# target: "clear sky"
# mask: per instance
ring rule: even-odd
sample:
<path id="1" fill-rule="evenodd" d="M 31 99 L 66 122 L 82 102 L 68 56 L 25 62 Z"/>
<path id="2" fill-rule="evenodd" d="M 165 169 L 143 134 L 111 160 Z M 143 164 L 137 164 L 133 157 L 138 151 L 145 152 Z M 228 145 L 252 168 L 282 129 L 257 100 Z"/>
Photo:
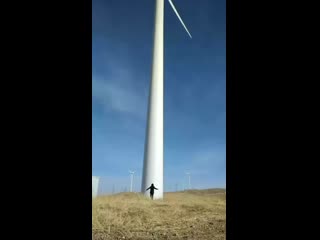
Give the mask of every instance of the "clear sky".
<path id="1" fill-rule="evenodd" d="M 167 0 L 165 0 L 164 57 L 165 104 L 164 109 L 164 192 L 186 187 L 187 179 L 184 171 L 191 171 L 191 185 L 195 188 L 225 187 L 226 179 L 226 13 L 225 0 L 172 0 L 176 8 L 193 38 L 190 38 L 179 21 Z M 155 0 L 93 0 L 92 19 L 92 159 L 93 175 L 101 176 L 101 192 L 111 192 L 114 185 L 115 191 L 129 189 L 130 180 L 128 170 L 135 170 L 134 191 L 140 191 L 143 160 L 149 86 L 150 82 L 152 57 Z"/>

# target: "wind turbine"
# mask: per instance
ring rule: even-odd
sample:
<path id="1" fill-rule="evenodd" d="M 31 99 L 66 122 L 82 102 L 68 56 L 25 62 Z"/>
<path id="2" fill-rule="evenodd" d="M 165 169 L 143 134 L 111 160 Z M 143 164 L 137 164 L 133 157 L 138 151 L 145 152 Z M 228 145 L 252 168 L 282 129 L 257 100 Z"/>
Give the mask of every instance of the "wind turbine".
<path id="1" fill-rule="evenodd" d="M 163 199 L 163 122 L 164 117 L 163 112 L 163 97 L 164 93 L 163 82 L 163 75 L 164 29 L 164 0 L 156 0 L 155 15 L 154 40 L 153 54 L 152 71 L 149 98 L 148 114 L 147 123 L 145 144 L 143 168 L 142 183 L 141 192 L 148 196 L 147 188 L 153 183 L 158 189 L 154 194 L 154 199 Z M 167 0 L 191 39 L 192 37 L 182 20 L 171 0 Z"/>
<path id="2" fill-rule="evenodd" d="M 133 190 L 133 177 L 135 172 L 133 171 L 131 171 L 129 170 L 131 182 L 130 187 L 130 192 L 134 191 Z"/>
<path id="3" fill-rule="evenodd" d="M 92 198 L 96 198 L 98 194 L 99 184 L 100 177 L 96 176 L 92 176 Z"/>

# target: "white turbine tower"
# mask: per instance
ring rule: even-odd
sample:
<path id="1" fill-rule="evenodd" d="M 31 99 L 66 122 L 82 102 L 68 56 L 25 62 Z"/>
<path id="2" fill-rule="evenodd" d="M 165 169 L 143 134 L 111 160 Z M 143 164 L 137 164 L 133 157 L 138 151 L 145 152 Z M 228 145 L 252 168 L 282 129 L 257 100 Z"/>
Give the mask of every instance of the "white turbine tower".
<path id="1" fill-rule="evenodd" d="M 130 184 L 130 192 L 134 191 L 133 190 L 133 183 L 134 173 L 136 172 L 132 171 L 129 170 L 131 183 Z"/>
<path id="2" fill-rule="evenodd" d="M 92 176 L 92 198 L 96 198 L 98 194 L 99 184 L 100 177 L 96 176 Z"/>
<path id="3" fill-rule="evenodd" d="M 146 133 L 144 159 L 143 167 L 142 186 L 141 192 L 148 196 L 147 188 L 153 183 L 157 189 L 154 194 L 154 199 L 163 199 L 163 129 L 163 121 L 164 117 L 163 112 L 164 111 L 163 106 L 164 101 L 163 97 L 164 93 L 163 82 L 163 55 L 164 49 L 163 45 L 164 37 L 164 0 L 156 0 L 155 15 L 154 40 L 152 71 L 149 98 L 148 115 Z M 191 35 L 183 22 L 171 0 L 168 0 L 175 13 L 191 39 Z"/>

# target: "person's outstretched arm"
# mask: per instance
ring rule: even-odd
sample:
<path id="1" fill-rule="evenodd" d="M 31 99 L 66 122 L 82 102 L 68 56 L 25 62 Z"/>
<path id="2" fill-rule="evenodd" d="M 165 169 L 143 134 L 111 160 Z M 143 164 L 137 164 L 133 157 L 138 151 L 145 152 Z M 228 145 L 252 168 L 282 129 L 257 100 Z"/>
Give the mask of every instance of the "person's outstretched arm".
<path id="1" fill-rule="evenodd" d="M 157 188 L 154 189 L 159 190 Z"/>
<path id="2" fill-rule="evenodd" d="M 146 191 L 150 189 L 150 187 L 146 189 Z"/>

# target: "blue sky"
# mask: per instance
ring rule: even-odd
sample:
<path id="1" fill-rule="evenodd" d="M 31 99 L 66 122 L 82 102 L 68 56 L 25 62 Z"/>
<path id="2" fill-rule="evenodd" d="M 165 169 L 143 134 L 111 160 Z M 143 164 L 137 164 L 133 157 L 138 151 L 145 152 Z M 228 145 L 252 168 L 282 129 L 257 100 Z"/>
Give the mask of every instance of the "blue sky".
<path id="1" fill-rule="evenodd" d="M 173 191 L 178 183 L 178 189 L 182 189 L 187 183 L 186 170 L 191 172 L 191 184 L 195 188 L 225 187 L 226 176 L 226 31 L 225 0 L 172 0 L 176 8 L 191 34 L 193 38 L 189 38 L 167 0 L 165 0 L 164 55 L 165 98 L 164 145 L 164 191 Z M 114 185 L 116 192 L 129 186 L 130 180 L 128 170 L 135 170 L 134 190 L 139 191 L 141 182 L 149 86 L 151 73 L 155 0 L 93 0 L 92 25 L 92 175 L 101 176 L 101 192 L 111 192 Z"/>

